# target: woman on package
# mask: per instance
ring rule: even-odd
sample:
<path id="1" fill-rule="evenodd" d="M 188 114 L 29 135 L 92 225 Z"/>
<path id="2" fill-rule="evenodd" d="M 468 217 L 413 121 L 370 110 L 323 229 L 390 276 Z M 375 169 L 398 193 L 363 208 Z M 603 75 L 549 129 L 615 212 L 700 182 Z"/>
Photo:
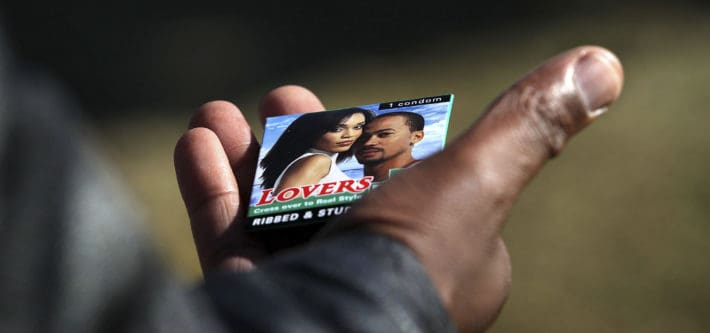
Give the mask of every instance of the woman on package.
<path id="1" fill-rule="evenodd" d="M 263 189 L 273 188 L 275 194 L 287 188 L 350 179 L 336 164 L 345 160 L 353 155 L 352 146 L 361 135 L 365 124 L 374 118 L 374 112 L 354 107 L 340 110 L 307 114 L 300 116 L 287 128 L 260 163 L 264 171 L 261 176 Z"/>

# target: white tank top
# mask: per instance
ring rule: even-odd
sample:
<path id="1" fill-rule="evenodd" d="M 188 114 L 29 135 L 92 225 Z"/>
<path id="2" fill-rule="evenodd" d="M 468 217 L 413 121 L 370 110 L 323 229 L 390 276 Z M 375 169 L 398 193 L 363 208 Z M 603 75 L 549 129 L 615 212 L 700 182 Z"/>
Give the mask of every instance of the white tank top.
<path id="1" fill-rule="evenodd" d="M 287 165 L 287 166 L 282 172 L 277 179 L 274 184 L 274 188 L 278 188 L 283 176 L 293 164 L 302 159 L 306 157 L 318 154 L 324 155 L 329 157 L 331 161 L 330 168 L 328 174 L 319 180 L 318 183 L 325 183 L 334 181 L 345 180 L 351 179 L 336 165 L 336 161 L 339 153 L 332 153 L 316 149 L 311 148 L 305 153 L 300 156 Z"/>

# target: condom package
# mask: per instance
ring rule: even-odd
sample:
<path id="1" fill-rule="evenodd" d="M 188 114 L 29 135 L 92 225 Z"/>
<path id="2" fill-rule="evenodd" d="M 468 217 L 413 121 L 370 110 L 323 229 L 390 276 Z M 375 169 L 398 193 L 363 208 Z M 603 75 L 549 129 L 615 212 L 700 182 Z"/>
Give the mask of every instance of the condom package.
<path id="1" fill-rule="evenodd" d="M 347 213 L 352 203 L 399 173 L 415 167 L 424 159 L 442 149 L 445 143 L 454 95 L 449 95 L 436 96 L 372 104 L 334 110 L 294 115 L 287 115 L 267 118 L 248 210 L 247 229 L 254 231 L 288 227 L 315 226 Z"/>

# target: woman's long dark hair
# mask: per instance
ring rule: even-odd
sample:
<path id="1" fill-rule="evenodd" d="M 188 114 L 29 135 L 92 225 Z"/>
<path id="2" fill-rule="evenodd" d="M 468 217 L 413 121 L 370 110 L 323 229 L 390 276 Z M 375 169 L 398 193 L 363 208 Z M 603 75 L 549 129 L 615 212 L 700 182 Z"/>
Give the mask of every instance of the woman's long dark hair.
<path id="1" fill-rule="evenodd" d="M 348 119 L 357 113 L 362 113 L 365 117 L 365 122 L 369 122 L 376 115 L 371 111 L 358 108 L 351 108 L 347 109 L 313 113 L 307 113 L 297 118 L 281 135 L 269 152 L 259 164 L 265 170 L 261 177 L 261 184 L 262 188 L 270 188 L 274 187 L 276 180 L 291 162 L 303 154 L 309 149 L 313 147 L 320 137 L 329 132 L 335 130 L 342 121 Z M 343 161 L 353 155 L 352 146 L 348 151 L 338 154 L 338 158 L 337 162 Z"/>
<path id="2" fill-rule="evenodd" d="M 278 177 L 291 162 L 303 154 L 309 149 L 312 148 L 318 139 L 327 132 L 335 130 L 342 121 L 350 118 L 353 114 L 362 113 L 365 117 L 366 122 L 371 121 L 375 116 L 373 112 L 365 109 L 357 108 L 346 109 L 304 114 L 290 124 L 260 163 L 264 171 L 261 177 L 262 181 L 262 188 L 273 188 Z M 337 162 L 343 161 L 353 155 L 352 147 L 346 152 L 338 154 Z"/>

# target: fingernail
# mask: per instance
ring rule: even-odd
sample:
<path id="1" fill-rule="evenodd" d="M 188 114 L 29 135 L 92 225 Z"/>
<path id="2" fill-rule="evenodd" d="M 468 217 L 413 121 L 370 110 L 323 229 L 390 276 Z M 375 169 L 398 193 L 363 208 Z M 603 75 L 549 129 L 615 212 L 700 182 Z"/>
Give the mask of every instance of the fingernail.
<path id="1" fill-rule="evenodd" d="M 620 92 L 622 79 L 620 65 L 614 56 L 596 52 L 582 56 L 578 61 L 575 67 L 574 78 L 574 82 L 590 116 L 595 117 L 605 112 L 610 104 L 615 101 Z"/>

